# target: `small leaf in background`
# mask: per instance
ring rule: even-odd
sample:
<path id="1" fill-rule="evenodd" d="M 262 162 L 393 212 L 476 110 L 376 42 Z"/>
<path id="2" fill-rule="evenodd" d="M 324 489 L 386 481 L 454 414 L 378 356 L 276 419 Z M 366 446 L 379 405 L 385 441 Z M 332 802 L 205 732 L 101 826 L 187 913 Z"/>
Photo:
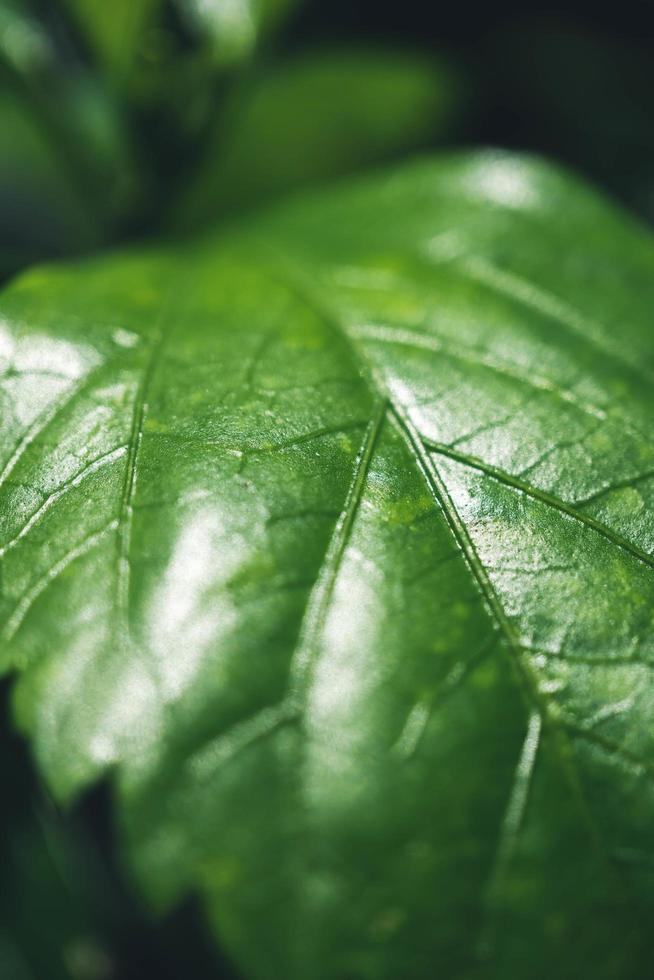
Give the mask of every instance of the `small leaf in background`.
<path id="1" fill-rule="evenodd" d="M 142 48 L 145 32 L 156 23 L 156 16 L 163 4 L 161 0 L 64 0 L 65 4 L 109 78 L 121 84 L 128 81 Z"/>
<path id="2" fill-rule="evenodd" d="M 194 245 L 141 250 L 28 272 L 3 291 L 0 523 L 2 668 L 16 673 L 14 715 L 52 792 L 67 802 L 109 776 L 130 867 L 153 908 L 164 914 L 190 895 L 200 896 L 220 942 L 252 980 L 370 978 L 644 980 L 651 955 L 654 834 L 654 557 L 654 240 L 645 229 L 562 170 L 519 155 L 471 153 L 426 160 L 281 205 Z"/>
<path id="3" fill-rule="evenodd" d="M 0 693 L 4 711 L 0 724 L 0 765 L 5 791 L 0 818 L 0 975 L 3 980 L 111 980 L 121 980 L 110 970 L 80 972 L 69 968 L 78 951 L 94 952 L 96 965 L 109 965 L 109 957 L 103 946 L 103 938 L 98 929 L 98 913 L 104 901 L 96 901 L 100 884 L 79 826 L 75 826 L 76 833 L 67 833 L 64 822 L 33 776 L 25 746 L 9 728 L 5 686 Z"/>
<path id="4" fill-rule="evenodd" d="M 48 25 L 23 4 L 2 0 L 0 7 L 0 196 L 4 219 L 0 230 L 1 274 L 7 274 L 32 260 L 92 249 L 115 233 L 133 200 L 137 183 L 133 158 L 121 111 L 100 80 L 86 70 L 76 57 L 65 35 L 63 40 L 47 30 Z"/>
<path id="5" fill-rule="evenodd" d="M 152 977 L 162 980 L 179 980 L 180 976 L 210 977 L 214 980 L 235 980 L 235 973 L 215 955 L 197 912 L 188 905 L 156 923 L 126 886 L 118 864 L 105 792 L 96 792 L 72 813 L 59 810 L 45 793 L 30 763 L 28 747 L 10 727 L 6 683 L 0 690 L 3 711 L 0 720 L 0 766 L 5 790 L 0 817 L 0 977 L 4 980 L 141 980 Z"/>
<path id="6" fill-rule="evenodd" d="M 189 228 L 227 212 L 252 205 L 286 191 L 345 174 L 415 148 L 447 139 L 462 103 L 462 87 L 455 73 L 440 61 L 418 55 L 370 49 L 325 51 L 297 56 L 246 79 L 216 121 L 213 136 L 201 167 L 181 199 L 175 214 L 177 226 Z"/>
<path id="7" fill-rule="evenodd" d="M 296 5 L 299 0 L 174 0 L 188 28 L 207 44 L 215 64 L 221 67 L 230 66 L 249 57 L 260 39 L 277 27 Z"/>
<path id="8" fill-rule="evenodd" d="M 48 136 L 27 100 L 9 88 L 0 88 L 0 210 L 2 217 L 0 228 L 0 276 L 8 274 L 27 262 L 46 255 L 63 254 L 93 245 L 97 240 L 92 216 L 87 211 L 64 158 Z"/>
<path id="9" fill-rule="evenodd" d="M 43 255 L 62 254 L 92 245 L 96 239 L 93 219 L 86 211 L 62 149 L 45 126 L 28 87 L 32 78 L 50 71 L 56 59 L 56 53 L 47 33 L 20 3 L 3 0 L 0 4 L 0 211 L 2 218 L 0 229 L 0 277 L 6 276 L 22 265 Z"/>
<path id="10" fill-rule="evenodd" d="M 41 70 L 55 59 L 53 44 L 47 33 L 31 14 L 26 5 L 18 0 L 0 0 L 0 52 L 3 61 L 11 65 L 16 72 L 28 76 Z"/>

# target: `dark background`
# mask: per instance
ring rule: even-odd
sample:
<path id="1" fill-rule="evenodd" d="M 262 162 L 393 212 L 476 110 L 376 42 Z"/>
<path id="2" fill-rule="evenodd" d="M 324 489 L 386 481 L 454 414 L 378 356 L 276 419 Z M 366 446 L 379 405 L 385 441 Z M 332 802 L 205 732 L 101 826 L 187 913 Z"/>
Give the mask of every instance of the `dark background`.
<path id="1" fill-rule="evenodd" d="M 510 0 L 482 3 L 465 0 L 443 3 L 426 0 L 378 3 L 373 0 L 335 0 L 329 3 L 313 2 L 296 18 L 291 33 L 291 43 L 301 45 L 317 37 L 418 46 L 446 54 L 461 69 L 468 89 L 468 110 L 457 135 L 457 144 L 474 145 L 485 144 L 532 151 L 554 157 L 599 181 L 638 210 L 654 218 L 654 9 L 651 3 L 631 0 L 617 4 L 581 2 L 527 3 Z"/>

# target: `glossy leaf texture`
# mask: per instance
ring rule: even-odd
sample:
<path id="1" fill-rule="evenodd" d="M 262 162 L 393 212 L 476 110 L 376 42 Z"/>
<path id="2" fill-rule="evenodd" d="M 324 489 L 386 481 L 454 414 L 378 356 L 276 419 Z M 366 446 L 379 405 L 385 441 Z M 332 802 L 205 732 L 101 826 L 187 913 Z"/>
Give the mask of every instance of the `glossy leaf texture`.
<path id="1" fill-rule="evenodd" d="M 247 978 L 336 978 L 640 978 L 649 972 L 654 885 L 653 715 L 654 611 L 654 245 L 648 232 L 573 178 L 535 160 L 499 154 L 470 154 L 425 161 L 283 206 L 190 248 L 131 253 L 29 272 L 2 297 L 2 657 L 5 671 L 16 670 L 15 711 L 50 788 L 64 801 L 110 773 L 130 867 L 154 906 L 165 911 L 188 892 L 200 893 L 218 935 Z"/>

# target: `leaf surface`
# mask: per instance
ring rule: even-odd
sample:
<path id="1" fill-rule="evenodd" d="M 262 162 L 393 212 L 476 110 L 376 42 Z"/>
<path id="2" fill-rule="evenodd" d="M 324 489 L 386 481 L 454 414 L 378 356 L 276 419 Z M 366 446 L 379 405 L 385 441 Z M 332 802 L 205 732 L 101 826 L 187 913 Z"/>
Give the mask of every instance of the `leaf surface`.
<path id="1" fill-rule="evenodd" d="M 164 911 L 189 891 L 200 892 L 218 933 L 246 975 L 257 978 L 587 977 L 624 980 L 647 972 L 653 880 L 654 446 L 654 246 L 647 232 L 569 176 L 539 162 L 500 154 L 471 154 L 420 163 L 285 206 L 190 248 L 131 253 L 27 273 L 5 291 L 2 302 L 1 620 L 3 669 L 16 670 L 15 713 L 52 791 L 67 800 L 110 771 L 131 866 L 154 906 Z"/>

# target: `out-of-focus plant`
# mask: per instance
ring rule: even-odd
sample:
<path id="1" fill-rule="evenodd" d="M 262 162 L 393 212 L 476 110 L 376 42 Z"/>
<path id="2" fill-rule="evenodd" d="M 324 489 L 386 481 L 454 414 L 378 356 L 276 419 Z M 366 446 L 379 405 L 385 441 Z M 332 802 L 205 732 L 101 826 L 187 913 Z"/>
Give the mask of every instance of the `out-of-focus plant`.
<path id="1" fill-rule="evenodd" d="M 461 96 L 460 84 L 449 67 L 432 57 L 365 50 L 325 50 L 298 58 L 285 52 L 282 28 L 298 4 L 291 0 L 60 0 L 56 3 L 0 0 L 0 196 L 4 220 L 0 229 L 0 271 L 6 274 L 39 257 L 81 252 L 130 237 L 183 230 L 292 187 L 336 175 L 442 139 Z"/>

